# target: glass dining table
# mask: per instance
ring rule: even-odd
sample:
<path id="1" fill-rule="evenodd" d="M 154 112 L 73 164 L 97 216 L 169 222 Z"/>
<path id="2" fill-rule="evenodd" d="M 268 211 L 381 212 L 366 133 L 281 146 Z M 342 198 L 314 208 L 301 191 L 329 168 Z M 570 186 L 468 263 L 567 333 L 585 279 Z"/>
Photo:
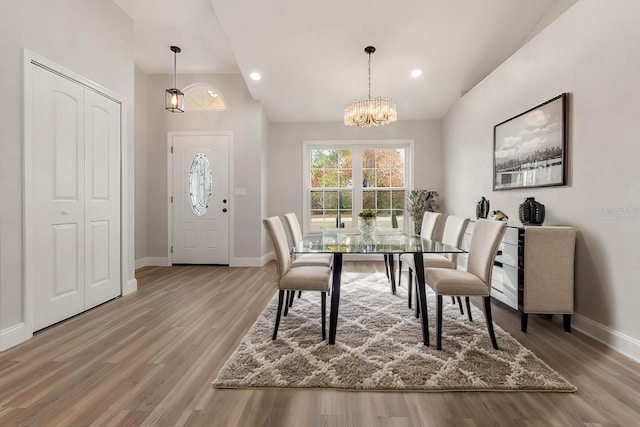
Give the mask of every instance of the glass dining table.
<path id="1" fill-rule="evenodd" d="M 377 232 L 370 234 L 360 234 L 356 232 L 325 232 L 325 233 L 304 236 L 301 242 L 292 249 L 292 253 L 297 254 L 320 253 L 333 253 L 333 260 L 330 317 L 328 344 L 335 344 L 337 328 L 343 258 L 343 254 L 377 254 L 389 256 L 392 261 L 395 254 L 413 253 L 418 292 L 417 299 L 420 307 L 423 341 L 425 345 L 429 346 L 429 334 L 423 257 L 423 253 L 465 253 L 465 251 L 453 246 L 439 242 L 422 238 L 418 235 L 395 232 Z M 394 280 L 392 274 L 390 280 Z"/>

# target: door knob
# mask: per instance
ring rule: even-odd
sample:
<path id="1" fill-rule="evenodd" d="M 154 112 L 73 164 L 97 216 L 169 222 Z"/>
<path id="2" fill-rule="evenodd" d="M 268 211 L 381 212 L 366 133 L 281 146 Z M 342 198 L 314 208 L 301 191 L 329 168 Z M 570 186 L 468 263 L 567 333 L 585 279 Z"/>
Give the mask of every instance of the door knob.
<path id="1" fill-rule="evenodd" d="M 227 210 L 228 209 L 224 208 L 223 207 L 222 212 L 227 212 Z"/>

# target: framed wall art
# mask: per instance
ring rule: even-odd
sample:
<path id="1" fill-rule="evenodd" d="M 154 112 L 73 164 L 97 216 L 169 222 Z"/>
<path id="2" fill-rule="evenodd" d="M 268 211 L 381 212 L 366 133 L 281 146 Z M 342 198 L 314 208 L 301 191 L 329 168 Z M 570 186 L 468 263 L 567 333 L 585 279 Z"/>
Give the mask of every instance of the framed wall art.
<path id="1" fill-rule="evenodd" d="M 494 126 L 494 166 L 493 189 L 498 190 L 565 185 L 566 169 L 567 123 L 567 93 L 562 94 L 499 124 Z"/>

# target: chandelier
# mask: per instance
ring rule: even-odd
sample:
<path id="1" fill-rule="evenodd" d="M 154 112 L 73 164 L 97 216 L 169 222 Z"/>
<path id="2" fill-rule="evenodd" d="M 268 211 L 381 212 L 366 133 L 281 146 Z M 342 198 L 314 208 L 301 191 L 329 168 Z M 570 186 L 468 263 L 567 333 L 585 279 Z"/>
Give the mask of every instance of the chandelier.
<path id="1" fill-rule="evenodd" d="M 355 100 L 345 108 L 344 119 L 345 126 L 367 127 L 378 126 L 397 121 L 397 116 L 396 105 L 393 99 L 380 97 L 374 98 L 371 97 L 371 56 L 375 51 L 375 47 L 371 46 L 367 46 L 363 51 L 369 56 L 368 63 L 368 98 L 360 99 Z"/>

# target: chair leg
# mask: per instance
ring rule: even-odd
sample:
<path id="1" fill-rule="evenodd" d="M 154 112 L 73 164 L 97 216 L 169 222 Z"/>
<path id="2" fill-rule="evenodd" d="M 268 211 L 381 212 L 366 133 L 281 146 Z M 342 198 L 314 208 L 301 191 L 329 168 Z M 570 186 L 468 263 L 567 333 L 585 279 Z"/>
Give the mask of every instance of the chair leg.
<path id="1" fill-rule="evenodd" d="M 413 283 L 413 272 L 410 268 L 409 270 L 407 290 L 408 296 L 408 308 L 411 308 L 412 306 Z"/>
<path id="2" fill-rule="evenodd" d="M 295 291 L 291 291 L 290 293 L 289 302 L 289 307 L 293 307 L 292 306 L 294 299 L 295 295 Z"/>
<path id="3" fill-rule="evenodd" d="M 418 318 L 420 317 L 420 305 L 418 291 L 418 282 L 417 275 L 414 279 L 414 283 L 415 297 L 416 295 L 415 302 L 415 317 Z M 425 287 L 425 293 L 426 291 L 426 285 Z"/>
<path id="4" fill-rule="evenodd" d="M 292 291 L 287 290 L 286 293 L 286 297 L 284 303 L 284 311 L 283 315 L 287 317 L 289 305 L 290 293 Z"/>
<path id="5" fill-rule="evenodd" d="M 456 303 L 456 301 L 455 296 L 451 296 L 452 304 L 455 305 Z"/>
<path id="6" fill-rule="evenodd" d="M 278 305 L 276 319 L 275 326 L 272 338 L 272 340 L 276 340 L 281 317 L 282 308 L 284 300 L 284 295 L 285 291 L 283 290 L 279 290 L 278 301 Z"/>
<path id="7" fill-rule="evenodd" d="M 388 256 L 387 254 L 384 254 L 384 260 L 385 266 L 386 276 L 389 281 L 390 278 L 389 267 Z"/>
<path id="8" fill-rule="evenodd" d="M 401 284 L 402 274 L 402 263 L 401 259 L 399 259 L 398 268 L 398 286 L 402 285 Z"/>
<path id="9" fill-rule="evenodd" d="M 436 297 L 436 349 L 441 351 L 442 337 L 442 313 L 443 299 L 442 295 L 437 294 Z"/>
<path id="10" fill-rule="evenodd" d="M 321 306 L 322 336 L 322 341 L 326 340 L 326 324 L 325 320 L 326 318 L 326 300 L 327 292 L 321 292 Z"/>
<path id="11" fill-rule="evenodd" d="M 298 298 L 302 297 L 301 296 L 301 291 L 298 291 Z"/>
<path id="12" fill-rule="evenodd" d="M 491 313 L 491 305 L 490 296 L 484 297 L 484 302 L 485 316 L 488 330 L 492 345 L 495 350 L 498 350 L 498 346 L 495 335 L 493 325 Z"/>
<path id="13" fill-rule="evenodd" d="M 466 310 L 467 308 L 468 319 L 470 322 L 474 322 L 473 321 L 470 304 L 470 300 L 468 296 L 466 298 L 465 296 Z"/>
<path id="14" fill-rule="evenodd" d="M 460 310 L 460 314 L 463 315 L 464 313 L 462 302 L 460 297 L 459 296 L 455 298 L 457 298 L 457 302 Z"/>

